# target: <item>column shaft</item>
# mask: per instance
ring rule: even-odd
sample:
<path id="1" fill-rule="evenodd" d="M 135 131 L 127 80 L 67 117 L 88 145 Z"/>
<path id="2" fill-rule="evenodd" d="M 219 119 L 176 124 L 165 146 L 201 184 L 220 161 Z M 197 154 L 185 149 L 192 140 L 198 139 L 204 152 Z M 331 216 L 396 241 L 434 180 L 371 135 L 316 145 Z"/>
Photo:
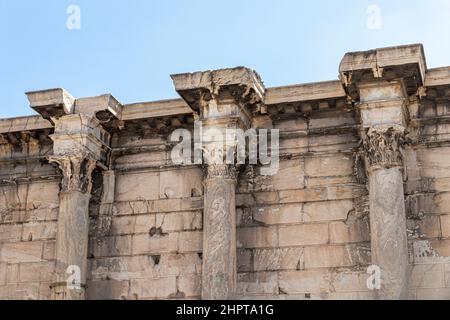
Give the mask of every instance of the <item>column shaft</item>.
<path id="1" fill-rule="evenodd" d="M 377 292 L 378 299 L 386 300 L 407 299 L 408 283 L 408 257 L 406 216 L 403 177 L 403 160 L 404 128 L 396 125 L 383 125 L 370 128 L 365 137 L 365 149 L 367 157 L 369 184 L 371 240 L 372 264 L 379 267 L 381 272 L 381 288 Z"/>
<path id="2" fill-rule="evenodd" d="M 219 167 L 215 166 L 209 166 L 208 171 L 208 176 L 205 182 L 205 195 L 203 252 L 202 297 L 205 300 L 226 300 L 235 298 L 237 273 L 236 268 L 236 220 L 235 197 L 236 179 L 233 170 L 224 165 Z"/>
<path id="3" fill-rule="evenodd" d="M 371 241 L 372 258 L 373 264 L 379 266 L 381 270 L 381 289 L 377 293 L 379 299 L 390 300 L 407 299 L 408 263 L 408 254 L 406 224 L 405 203 L 404 197 L 403 176 L 400 168 L 396 167 L 395 168 L 383 169 L 372 171 L 369 175 L 370 201 Z"/>
<path id="4" fill-rule="evenodd" d="M 71 191 L 60 193 L 60 207 L 58 219 L 58 227 L 56 249 L 56 282 L 53 287 L 52 299 L 57 300 L 84 300 L 87 269 L 87 258 L 88 242 L 89 220 L 88 216 L 90 195 L 77 191 Z M 74 276 L 74 289 L 69 289 L 67 282 L 71 275 Z M 77 267 L 80 272 L 79 282 L 77 285 Z M 78 285 L 79 288 L 75 289 Z"/>

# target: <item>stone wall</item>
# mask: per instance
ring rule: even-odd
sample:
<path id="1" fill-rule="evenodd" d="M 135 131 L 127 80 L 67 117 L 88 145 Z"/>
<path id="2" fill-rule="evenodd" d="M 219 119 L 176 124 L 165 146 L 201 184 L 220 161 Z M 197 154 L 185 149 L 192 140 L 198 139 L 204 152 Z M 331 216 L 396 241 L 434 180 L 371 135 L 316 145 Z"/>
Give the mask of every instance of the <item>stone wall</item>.
<path id="1" fill-rule="evenodd" d="M 260 79 L 242 68 L 220 70 L 209 73 L 174 76 L 175 87 L 184 100 L 178 100 L 122 105 L 110 95 L 91 98 L 75 99 L 62 89 L 29 93 L 30 105 L 41 116 L 0 120 L 0 299 L 196 299 L 221 297 L 220 286 L 224 286 L 225 298 L 248 299 L 450 299 L 450 72 L 449 68 L 427 69 L 420 46 L 379 49 L 376 69 L 361 60 L 374 52 L 347 54 L 340 67 L 341 81 L 265 89 L 264 96 L 259 95 Z M 213 101 L 218 106 L 224 105 L 221 121 L 235 115 L 236 110 L 249 110 L 248 114 L 240 115 L 238 125 L 280 130 L 280 168 L 274 176 L 261 175 L 261 165 L 238 166 L 235 195 L 227 200 L 236 213 L 235 225 L 219 220 L 219 230 L 232 230 L 218 257 L 232 267 L 224 274 L 215 266 L 209 236 L 203 234 L 204 222 L 213 217 L 210 207 L 211 193 L 205 186 L 205 172 L 211 175 L 211 169 L 203 165 L 177 165 L 172 162 L 170 134 L 177 128 L 194 129 L 194 119 L 201 118 L 211 125 L 208 114 Z M 82 288 L 75 295 L 63 288 L 67 265 L 73 260 L 88 266 L 82 272 Z M 367 285 L 369 265 L 380 264 L 390 277 L 381 290 L 371 290 Z M 390 208 L 387 213 L 399 218 L 398 225 L 376 220 L 383 204 Z M 391 195 L 383 195 L 383 190 L 404 190 L 404 206 L 390 203 Z M 207 77 L 220 89 L 205 100 L 201 97 L 208 91 Z M 398 148 L 388 130 L 399 130 L 403 144 Z M 407 264 L 386 261 L 389 254 L 399 255 Z M 219 173 L 210 184 L 234 180 Z M 211 276 L 229 276 L 218 288 Z M 88 233 L 80 234 L 84 227 L 84 217 L 89 219 Z M 390 177 L 378 185 L 374 180 L 384 175 Z M 381 248 L 386 239 L 395 245 Z M 77 199 L 89 199 L 86 207 Z M 406 297 L 400 287 L 407 288 Z"/>

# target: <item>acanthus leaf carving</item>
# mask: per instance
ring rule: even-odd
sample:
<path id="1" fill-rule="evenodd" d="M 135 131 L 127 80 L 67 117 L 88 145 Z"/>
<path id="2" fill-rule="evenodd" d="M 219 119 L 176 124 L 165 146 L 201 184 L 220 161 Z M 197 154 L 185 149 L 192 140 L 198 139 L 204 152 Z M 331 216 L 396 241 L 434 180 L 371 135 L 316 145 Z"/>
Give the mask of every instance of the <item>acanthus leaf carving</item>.
<path id="1" fill-rule="evenodd" d="M 97 165 L 97 161 L 87 155 L 80 155 L 78 156 L 52 156 L 48 157 L 49 162 L 57 164 L 61 171 L 63 176 L 62 180 L 61 191 L 65 192 L 72 191 L 79 191 L 83 193 L 91 193 L 92 187 L 92 174 Z"/>
<path id="2" fill-rule="evenodd" d="M 213 179 L 217 178 L 224 179 L 236 180 L 237 179 L 238 171 L 236 167 L 237 166 L 225 164 L 211 164 L 206 166 L 205 171 L 206 175 L 206 179 Z"/>
<path id="3" fill-rule="evenodd" d="M 365 154 L 370 168 L 378 167 L 389 168 L 403 166 L 405 139 L 405 133 L 403 128 L 398 128 L 394 126 L 390 126 L 388 127 L 383 127 L 369 128 L 366 134 L 363 145 Z"/>

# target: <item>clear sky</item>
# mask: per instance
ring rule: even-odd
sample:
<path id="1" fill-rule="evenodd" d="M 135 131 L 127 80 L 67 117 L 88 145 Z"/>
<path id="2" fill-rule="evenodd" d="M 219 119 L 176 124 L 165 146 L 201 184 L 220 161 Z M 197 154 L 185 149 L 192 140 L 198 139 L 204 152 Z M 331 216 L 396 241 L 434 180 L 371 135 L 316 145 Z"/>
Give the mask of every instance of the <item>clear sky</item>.
<path id="1" fill-rule="evenodd" d="M 450 66 L 450 0 L 341 0 L 312 0 L 308 1 L 292 0 L 70 0 L 0 0 L 0 118 L 33 114 L 23 92 L 64 86 L 75 98 L 111 93 L 123 103 L 157 100 L 177 97 L 169 74 L 238 66 L 247 66 L 259 72 L 267 87 L 337 79 L 339 61 L 346 52 L 419 42 L 424 44 L 429 67 Z M 79 6 L 80 17 L 72 10 L 71 5 Z"/>

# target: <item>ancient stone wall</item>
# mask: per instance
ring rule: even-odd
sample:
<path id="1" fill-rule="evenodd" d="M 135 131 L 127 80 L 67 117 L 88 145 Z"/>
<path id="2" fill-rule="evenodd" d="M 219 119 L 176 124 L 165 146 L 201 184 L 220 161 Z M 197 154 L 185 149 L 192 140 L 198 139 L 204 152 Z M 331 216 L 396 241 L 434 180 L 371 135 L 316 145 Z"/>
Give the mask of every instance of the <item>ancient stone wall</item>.
<path id="1" fill-rule="evenodd" d="M 347 54 L 341 63 L 339 81 L 265 89 L 259 76 L 248 69 L 239 68 L 173 76 L 176 90 L 184 99 L 123 105 L 110 95 L 76 100 L 62 89 L 28 93 L 31 105 L 41 116 L 0 120 L 0 299 L 406 299 L 450 299 L 450 68 L 427 69 L 421 46 L 414 45 Z M 209 127 L 280 129 L 279 170 L 273 175 L 263 175 L 261 163 L 222 167 L 215 164 L 174 164 L 172 153 L 175 143 L 169 138 L 175 129 L 194 130 L 194 121 L 201 119 Z M 81 282 L 78 290 L 66 288 L 67 266 L 80 265 Z M 374 288 L 368 283 L 374 266 L 382 268 L 381 288 Z"/>

